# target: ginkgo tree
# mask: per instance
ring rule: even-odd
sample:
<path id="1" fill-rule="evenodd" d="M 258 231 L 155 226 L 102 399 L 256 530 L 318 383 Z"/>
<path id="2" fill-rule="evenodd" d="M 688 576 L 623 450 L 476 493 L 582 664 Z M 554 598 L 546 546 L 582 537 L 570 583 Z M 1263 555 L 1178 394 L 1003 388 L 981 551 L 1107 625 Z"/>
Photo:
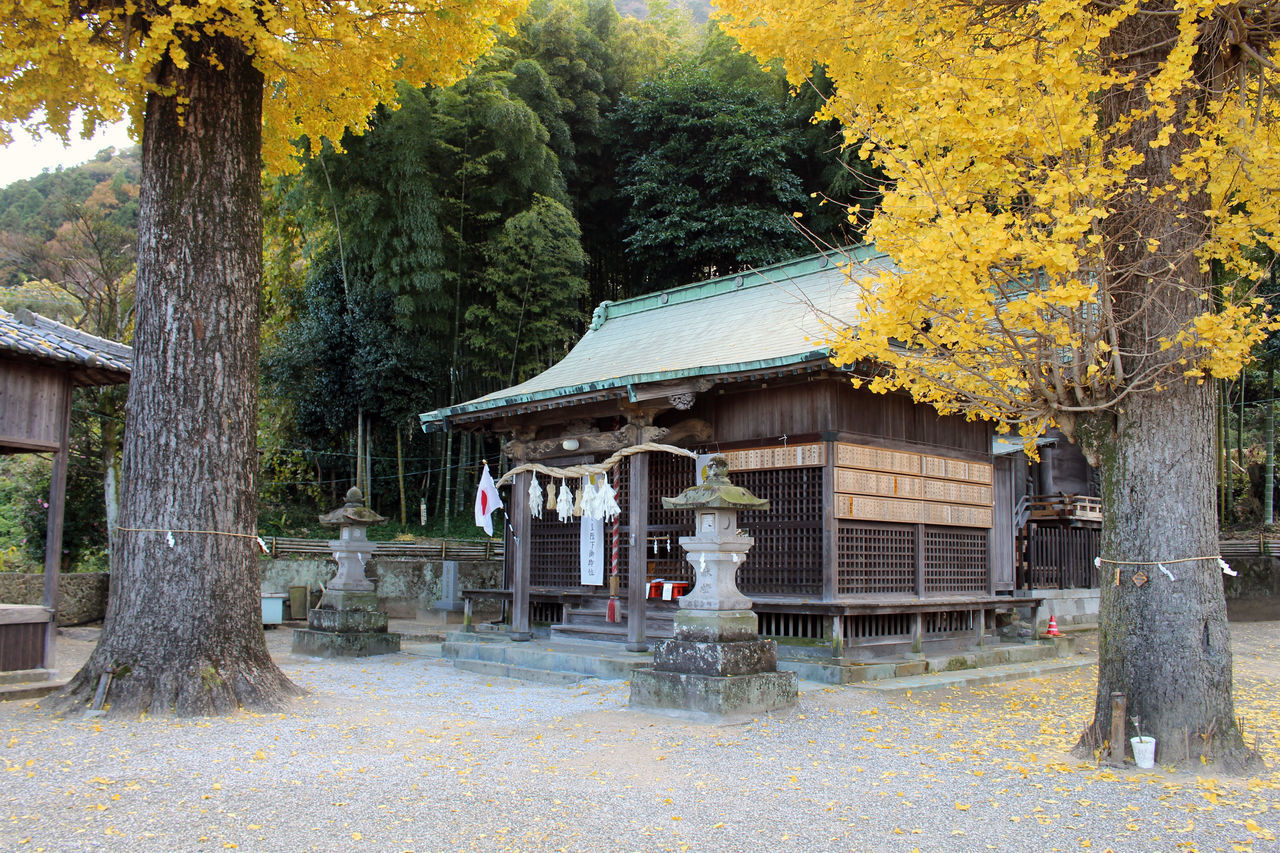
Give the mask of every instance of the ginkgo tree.
<path id="1" fill-rule="evenodd" d="M 259 622 L 255 479 L 259 302 L 262 264 L 261 169 L 289 169 L 298 141 L 341 140 L 345 128 L 361 129 L 379 101 L 393 101 L 398 80 L 415 86 L 455 81 L 522 9 L 522 0 L 405 0 L 390 5 L 372 0 L 326 3 L 313 0 L 3 0 L 0 11 L 0 142 L 7 142 L 14 123 L 68 137 L 74 120 L 85 133 L 104 122 L 128 117 L 141 135 L 142 159 L 133 372 L 128 395 L 119 522 L 112 534 L 112 589 L 100 643 L 63 695 L 70 705 L 89 697 L 105 672 L 114 674 L 107 699 L 113 712 L 214 713 L 238 707 L 277 707 L 297 690 L 268 657 Z"/>
<path id="2" fill-rule="evenodd" d="M 886 194 L 867 235 L 896 262 L 863 287 L 860 315 L 832 333 L 833 357 L 842 364 L 870 358 L 891 369 L 871 381 L 874 390 L 904 389 L 942 411 L 992 419 L 1029 437 L 1056 423 L 1100 466 L 1103 495 L 1100 667 L 1094 716 L 1081 745 L 1099 745 L 1111 732 L 1111 693 L 1124 693 L 1131 715 L 1162 744 L 1159 760 L 1220 759 L 1238 767 L 1257 760 L 1243 745 L 1233 708 L 1230 652 L 1214 508 L 1213 376 L 1233 375 L 1269 325 L 1249 285 L 1261 275 L 1244 248 L 1280 245 L 1275 42 L 1280 33 L 1280 4 L 1153 0 L 1099 3 L 1076 0 L 971 0 L 923 5 L 907 0 L 853 0 L 814 11 L 798 0 L 719 0 L 734 35 L 761 59 L 784 62 L 792 84 L 801 87 L 819 66 L 835 85 L 817 118 L 841 120 L 848 143 L 887 175 Z"/>

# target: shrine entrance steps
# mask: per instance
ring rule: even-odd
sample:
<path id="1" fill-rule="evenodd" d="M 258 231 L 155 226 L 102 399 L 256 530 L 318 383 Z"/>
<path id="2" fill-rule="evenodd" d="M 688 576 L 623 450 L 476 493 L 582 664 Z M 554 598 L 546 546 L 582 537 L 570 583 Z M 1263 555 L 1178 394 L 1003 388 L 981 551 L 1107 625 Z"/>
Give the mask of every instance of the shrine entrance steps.
<path id="1" fill-rule="evenodd" d="M 617 610 L 622 622 L 607 622 L 607 598 L 592 597 L 585 598 L 574 604 L 565 606 L 562 621 L 549 627 L 549 637 L 559 640 L 599 640 L 617 642 L 627 642 L 628 626 L 625 597 L 617 601 Z M 646 605 L 645 635 L 648 641 L 673 638 L 674 634 L 674 616 L 679 606 L 675 601 L 665 602 L 651 600 Z"/>
<path id="2" fill-rule="evenodd" d="M 635 666 L 650 665 L 652 654 L 628 652 L 620 643 L 576 640 L 550 640 L 537 636 L 527 642 L 512 642 L 507 631 L 481 631 L 477 632 L 456 632 L 449 635 L 441 648 L 441 656 L 458 668 L 482 674 L 553 684 L 569 684 L 589 678 L 609 680 L 628 680 Z"/>
<path id="3" fill-rule="evenodd" d="M 818 647 L 778 643 L 778 670 L 795 671 L 802 680 L 823 684 L 873 685 L 892 679 L 898 684 L 909 678 L 914 689 L 963 684 L 980 684 L 1040 676 L 1093 663 L 1094 657 L 1072 654 L 1072 640 L 1064 638 L 1027 643 L 997 643 L 941 656 L 926 656 L 856 661 L 832 658 Z M 590 678 L 628 681 L 634 668 L 652 666 L 652 653 L 627 652 L 622 642 L 536 636 L 529 642 L 512 642 L 505 630 L 451 633 L 441 648 L 441 656 L 461 669 L 489 675 L 547 683 L 567 684 Z M 876 689 L 895 689 L 888 683 Z"/>

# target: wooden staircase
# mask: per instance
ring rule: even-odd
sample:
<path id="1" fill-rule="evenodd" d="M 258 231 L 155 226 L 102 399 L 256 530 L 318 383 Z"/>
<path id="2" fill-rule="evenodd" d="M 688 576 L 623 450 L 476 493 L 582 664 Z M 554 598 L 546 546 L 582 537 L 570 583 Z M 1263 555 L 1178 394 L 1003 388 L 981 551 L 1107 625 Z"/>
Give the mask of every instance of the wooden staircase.
<path id="1" fill-rule="evenodd" d="M 619 612 L 622 618 L 621 622 L 611 623 L 606 620 L 608 597 L 585 597 L 573 605 L 566 604 L 563 621 L 559 624 L 551 626 L 550 635 L 552 639 L 596 640 L 618 642 L 626 642 L 628 626 L 625 597 L 619 600 Z M 679 603 L 651 599 L 647 602 L 645 635 L 648 640 L 670 639 L 674 633 L 673 619 Z"/>

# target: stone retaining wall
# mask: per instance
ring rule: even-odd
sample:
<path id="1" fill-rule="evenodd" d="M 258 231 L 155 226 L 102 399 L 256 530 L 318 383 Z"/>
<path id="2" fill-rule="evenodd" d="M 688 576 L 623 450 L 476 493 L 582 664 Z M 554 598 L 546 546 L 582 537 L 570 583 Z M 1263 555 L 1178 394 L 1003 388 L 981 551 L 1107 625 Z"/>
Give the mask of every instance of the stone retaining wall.
<path id="1" fill-rule="evenodd" d="M 1268 556 L 1258 556 L 1246 558 L 1234 558 L 1228 561 L 1232 569 L 1238 573 L 1236 577 L 1224 576 L 1224 586 L 1226 598 L 1234 599 L 1280 597 L 1280 557 Z"/>
<path id="2" fill-rule="evenodd" d="M 59 625 L 70 626 L 100 621 L 105 615 L 109 582 L 109 574 L 101 572 L 60 573 L 56 602 L 57 620 Z M 40 605 L 43 599 L 44 575 L 0 572 L 0 603 Z"/>
<path id="3" fill-rule="evenodd" d="M 366 567 L 366 575 L 375 582 L 380 610 L 393 618 L 421 619 L 434 611 L 461 610 L 460 590 L 464 588 L 496 588 L 502 585 L 502 561 L 448 561 L 374 556 Z M 315 598 L 320 587 L 328 582 L 336 573 L 336 563 L 331 559 L 285 558 L 261 559 L 262 588 L 265 593 L 287 593 L 291 586 L 311 586 Z"/>
<path id="4" fill-rule="evenodd" d="M 1097 624 L 1099 617 L 1100 593 L 1099 589 L 1036 589 L 1031 592 L 1042 601 L 1037 614 L 1037 632 L 1043 632 L 1047 627 L 1049 616 L 1053 616 L 1059 628 L 1080 624 Z"/>

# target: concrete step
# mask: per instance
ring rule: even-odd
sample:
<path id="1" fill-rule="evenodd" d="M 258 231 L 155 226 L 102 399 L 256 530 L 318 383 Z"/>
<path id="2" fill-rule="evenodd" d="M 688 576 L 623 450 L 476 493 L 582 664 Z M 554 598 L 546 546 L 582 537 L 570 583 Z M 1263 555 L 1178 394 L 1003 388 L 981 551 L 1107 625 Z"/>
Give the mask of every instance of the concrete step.
<path id="1" fill-rule="evenodd" d="M 488 676 L 501 677 L 546 684 L 573 684 L 585 680 L 588 676 L 578 673 L 556 671 L 518 666 L 506 663 L 484 660 L 455 659 L 453 663 L 456 668 Z"/>
<path id="2" fill-rule="evenodd" d="M 573 639 L 624 642 L 627 636 L 627 622 L 609 623 L 602 618 L 596 621 L 569 622 L 551 626 L 550 635 L 552 639 Z M 649 618 L 646 622 L 646 641 L 651 641 L 671 638 L 674 634 L 674 626 L 671 620 L 662 621 Z"/>
<path id="3" fill-rule="evenodd" d="M 870 681 L 857 686 L 861 689 L 875 690 L 888 695 L 898 695 L 916 691 L 932 690 L 955 687 L 967 687 L 980 686 L 1028 678 L 1042 677 L 1058 673 L 1069 672 L 1094 663 L 1094 659 L 1082 656 L 1069 659 L 1056 659 L 997 665 L 970 670 L 934 672 L 913 676 L 902 676 L 880 682 Z"/>
<path id="4" fill-rule="evenodd" d="M 1030 664 L 1057 659 L 1062 654 L 1070 655 L 1070 639 L 1052 642 L 1002 644 L 969 651 L 933 656 L 903 655 L 855 661 L 825 658 L 812 654 L 813 647 L 779 645 L 778 669 L 796 672 L 802 680 L 831 684 L 854 684 L 870 681 L 912 677 L 941 672 L 962 672 L 1011 664 Z"/>
<path id="5" fill-rule="evenodd" d="M 576 675 L 579 680 L 583 678 L 599 678 L 607 680 L 628 680 L 634 666 L 651 661 L 650 655 L 627 652 L 617 643 L 604 643 L 557 641 L 552 645 L 545 641 L 513 642 L 506 638 L 481 637 L 475 634 L 451 635 L 441 647 L 442 657 L 465 669 L 464 662 L 481 661 L 508 666 L 523 670 L 555 672 Z"/>
<path id="6" fill-rule="evenodd" d="M 42 698 L 59 690 L 67 684 L 69 679 L 51 680 L 0 684 L 0 701 L 23 701 Z"/>

